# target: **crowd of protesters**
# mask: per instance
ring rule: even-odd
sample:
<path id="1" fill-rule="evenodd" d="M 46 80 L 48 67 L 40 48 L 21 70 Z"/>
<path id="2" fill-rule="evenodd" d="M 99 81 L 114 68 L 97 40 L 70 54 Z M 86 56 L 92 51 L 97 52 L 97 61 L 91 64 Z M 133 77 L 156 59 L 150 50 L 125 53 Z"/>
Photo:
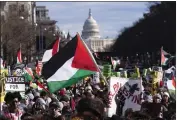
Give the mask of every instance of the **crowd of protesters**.
<path id="1" fill-rule="evenodd" d="M 109 102 L 107 97 L 108 93 L 108 90 L 104 84 L 92 85 L 91 80 L 88 80 L 80 85 L 74 86 L 65 89 L 59 90 L 56 94 L 51 94 L 44 91 L 39 92 L 37 89 L 30 88 L 30 89 L 26 91 L 25 96 L 22 97 L 18 92 L 13 92 L 15 93 L 8 92 L 5 97 L 5 102 L 3 105 L 3 111 L 2 109 L 0 120 L 71 120 L 101 120 L 105 119 L 112 120 L 151 120 L 155 119 L 168 120 L 175 120 L 176 104 L 170 97 L 169 93 L 167 91 L 160 89 L 158 93 L 152 96 L 150 90 L 151 88 L 147 85 L 143 87 L 145 87 L 140 103 L 142 106 L 141 111 L 135 112 L 131 109 L 126 109 L 124 116 L 119 115 L 121 114 L 114 115 L 110 118 L 106 117 L 106 113 Z M 161 103 L 160 111 L 152 115 L 147 106 L 146 107 L 147 103 Z"/>
<path id="2" fill-rule="evenodd" d="M 102 80 L 99 84 L 93 84 L 91 75 L 87 80 L 83 80 L 79 83 L 75 85 L 71 86 L 67 88 L 64 88 L 54 93 L 50 93 L 45 91 L 40 91 L 31 87 L 26 91 L 23 97 L 19 92 L 15 92 L 11 93 L 11 92 L 6 93 L 5 100 L 3 104 L 1 113 L 0 120 L 176 120 L 176 100 L 170 95 L 168 90 L 163 86 L 157 88 L 157 93 L 153 95 L 151 94 L 152 86 L 147 82 L 146 78 L 143 78 L 143 84 L 144 90 L 141 94 L 139 98 L 139 104 L 141 104 L 141 111 L 134 111 L 129 107 L 122 116 L 123 103 L 119 105 L 115 115 L 111 117 L 107 117 L 107 110 L 109 106 L 109 102 L 108 93 L 109 93 L 108 88 Z M 147 103 L 155 103 L 152 107 Z"/>

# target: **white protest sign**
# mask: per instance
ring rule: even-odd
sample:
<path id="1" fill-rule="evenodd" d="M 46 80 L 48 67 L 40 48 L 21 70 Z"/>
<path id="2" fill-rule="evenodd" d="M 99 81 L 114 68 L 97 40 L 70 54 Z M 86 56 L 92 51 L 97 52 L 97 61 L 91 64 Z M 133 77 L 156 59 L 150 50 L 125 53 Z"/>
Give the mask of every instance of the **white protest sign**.
<path id="1" fill-rule="evenodd" d="M 97 72 L 93 74 L 93 83 L 95 84 L 100 83 L 100 79 L 99 72 Z"/>
<path id="2" fill-rule="evenodd" d="M 24 73 L 23 69 L 19 68 L 16 68 L 15 70 L 16 76 L 22 76 Z"/>
<path id="3" fill-rule="evenodd" d="M 121 110 L 121 108 L 120 108 L 116 106 L 120 106 L 120 104 L 124 104 L 124 106 L 122 107 L 122 114 L 124 115 L 125 110 L 129 108 L 131 108 L 135 111 L 136 111 L 140 110 L 141 106 L 138 103 L 139 96 L 143 89 L 142 87 L 142 83 L 141 79 L 134 80 L 127 78 L 112 77 L 110 78 L 109 95 L 108 93 L 110 104 L 108 110 L 108 117 L 112 117 L 112 115 L 115 115 L 117 110 L 118 111 Z"/>
<path id="4" fill-rule="evenodd" d="M 25 78 L 22 76 L 10 76 L 6 77 L 5 83 L 6 81 L 5 86 L 5 90 L 8 91 L 25 91 Z"/>

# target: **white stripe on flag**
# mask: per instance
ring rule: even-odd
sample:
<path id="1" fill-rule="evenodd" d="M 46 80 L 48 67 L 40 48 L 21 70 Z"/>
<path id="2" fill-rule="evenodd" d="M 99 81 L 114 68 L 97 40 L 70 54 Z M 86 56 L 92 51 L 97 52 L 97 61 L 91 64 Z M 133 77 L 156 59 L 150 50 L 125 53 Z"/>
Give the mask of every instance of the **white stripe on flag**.
<path id="1" fill-rule="evenodd" d="M 48 50 L 46 50 L 43 56 L 42 61 L 42 62 L 46 62 L 49 61 L 52 56 L 52 49 Z"/>
<path id="2" fill-rule="evenodd" d="M 61 81 L 68 80 L 79 70 L 77 69 L 72 67 L 71 64 L 72 66 L 72 62 L 74 58 L 75 57 L 70 58 L 69 60 L 65 62 L 63 66 L 56 71 L 55 74 L 53 74 L 49 79 L 48 77 L 47 82 L 56 81 Z"/>
<path id="3" fill-rule="evenodd" d="M 167 85 L 168 89 L 173 90 L 175 90 L 175 88 L 172 83 L 172 80 L 168 80 L 167 83 Z"/>

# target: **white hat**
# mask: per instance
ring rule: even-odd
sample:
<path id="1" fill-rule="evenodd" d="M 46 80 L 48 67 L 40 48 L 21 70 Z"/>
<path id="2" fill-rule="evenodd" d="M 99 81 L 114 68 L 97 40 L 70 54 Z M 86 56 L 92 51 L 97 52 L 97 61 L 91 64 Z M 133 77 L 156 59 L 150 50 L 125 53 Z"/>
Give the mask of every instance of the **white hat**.
<path id="1" fill-rule="evenodd" d="M 165 96 L 169 97 L 169 93 L 165 92 L 164 92 L 163 96 L 167 95 Z"/>

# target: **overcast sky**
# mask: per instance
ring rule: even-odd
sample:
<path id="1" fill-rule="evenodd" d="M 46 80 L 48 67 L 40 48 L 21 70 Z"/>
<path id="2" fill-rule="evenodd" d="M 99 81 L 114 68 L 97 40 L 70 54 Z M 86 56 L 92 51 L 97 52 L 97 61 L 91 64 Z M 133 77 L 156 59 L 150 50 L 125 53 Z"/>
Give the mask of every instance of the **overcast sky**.
<path id="1" fill-rule="evenodd" d="M 64 30 L 66 32 L 70 32 L 73 37 L 78 31 L 80 34 L 83 28 L 83 25 L 85 21 L 88 17 L 89 8 L 91 8 L 93 17 L 97 22 L 99 26 L 100 30 L 100 33 L 103 38 L 108 36 L 110 38 L 116 38 L 122 28 L 130 26 L 136 21 L 140 18 L 143 17 L 143 12 L 144 14 L 147 10 L 147 2 L 37 2 L 37 6 L 38 5 L 46 6 L 49 11 L 49 15 L 51 19 L 58 21 L 57 24 L 58 25 L 60 29 Z"/>

